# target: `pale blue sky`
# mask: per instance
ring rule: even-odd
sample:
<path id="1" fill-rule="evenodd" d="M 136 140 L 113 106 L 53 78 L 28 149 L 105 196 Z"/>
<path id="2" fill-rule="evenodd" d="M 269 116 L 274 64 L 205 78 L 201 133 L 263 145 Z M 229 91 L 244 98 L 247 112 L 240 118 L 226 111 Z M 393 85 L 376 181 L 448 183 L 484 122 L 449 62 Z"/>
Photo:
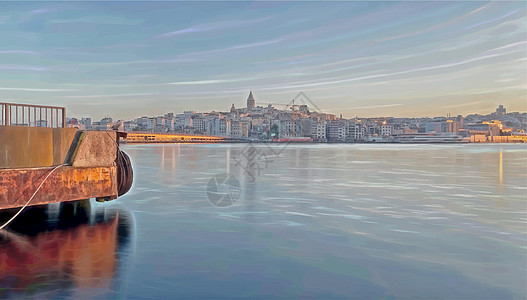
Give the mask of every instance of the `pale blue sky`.
<path id="1" fill-rule="evenodd" d="M 527 2 L 428 2 L 66 2 L 0 2 L 0 101 L 67 106 L 70 116 L 129 118 L 145 115 L 158 115 L 167 112 L 228 110 L 233 102 L 239 107 L 244 106 L 249 90 L 253 91 L 257 104 L 286 103 L 302 90 L 324 111 L 347 116 L 430 116 L 447 114 L 488 113 L 501 103 L 511 110 L 526 111 L 527 67 Z"/>

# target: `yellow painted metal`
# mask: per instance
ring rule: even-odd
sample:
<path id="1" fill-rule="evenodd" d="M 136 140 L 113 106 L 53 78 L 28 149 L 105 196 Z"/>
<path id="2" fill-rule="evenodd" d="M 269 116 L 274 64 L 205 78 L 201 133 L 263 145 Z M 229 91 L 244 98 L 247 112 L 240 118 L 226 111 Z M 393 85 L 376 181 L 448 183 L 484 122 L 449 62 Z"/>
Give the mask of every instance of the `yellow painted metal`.
<path id="1" fill-rule="evenodd" d="M 77 129 L 73 128 L 57 128 L 35 127 L 9 126 L 0 126 L 0 168 L 46 167 L 62 164 L 65 159 Z"/>

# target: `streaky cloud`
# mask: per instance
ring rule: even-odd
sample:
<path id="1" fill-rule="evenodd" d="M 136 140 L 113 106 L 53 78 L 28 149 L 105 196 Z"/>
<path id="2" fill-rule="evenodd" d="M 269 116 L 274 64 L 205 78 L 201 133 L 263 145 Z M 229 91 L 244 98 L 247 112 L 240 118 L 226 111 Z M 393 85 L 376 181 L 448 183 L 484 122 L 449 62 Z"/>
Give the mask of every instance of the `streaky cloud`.
<path id="1" fill-rule="evenodd" d="M 477 27 L 503 19 L 514 14 L 523 9 L 517 9 L 508 13 L 497 18 L 496 18 L 482 22 L 466 27 L 465 29 L 471 29 Z"/>
<path id="2" fill-rule="evenodd" d="M 359 106 L 343 108 L 337 108 L 340 109 L 347 109 L 345 110 L 352 109 L 356 110 L 365 109 L 384 108 L 391 107 L 403 106 L 403 104 L 402 103 L 399 103 L 395 104 L 388 104 L 382 105 L 364 106 Z M 335 110 L 337 110 L 336 108 Z"/>
<path id="3" fill-rule="evenodd" d="M 0 54 L 18 54 L 35 55 L 39 55 L 39 52 L 26 50 L 0 50 Z"/>
<path id="4" fill-rule="evenodd" d="M 486 5 L 483 6 L 478 8 L 470 12 L 469 14 L 473 14 L 478 12 L 486 8 Z"/>
<path id="5" fill-rule="evenodd" d="M 497 48 L 491 49 L 485 52 L 491 52 L 506 49 L 513 47 L 514 47 L 527 44 L 527 41 L 521 41 L 519 42 L 511 43 Z"/>
<path id="6" fill-rule="evenodd" d="M 15 91 L 34 92 L 61 92 L 76 91 L 72 89 L 62 89 L 42 88 L 18 88 L 4 87 L 0 87 L 0 91 Z"/>
<path id="7" fill-rule="evenodd" d="M 33 71 L 46 71 L 49 69 L 45 68 L 36 66 L 22 65 L 0 65 L 0 70 L 14 70 Z"/>
<path id="8" fill-rule="evenodd" d="M 200 81 L 193 81 L 175 82 L 171 82 L 166 84 L 173 85 L 199 85 L 212 84 L 221 83 L 225 81 L 219 80 L 202 80 Z"/>
<path id="9" fill-rule="evenodd" d="M 442 106 L 442 107 L 447 108 L 454 108 L 458 107 L 471 106 L 476 105 L 482 103 L 482 101 L 472 101 L 474 102 L 463 103 L 459 104 L 451 105 Z"/>
<path id="10" fill-rule="evenodd" d="M 270 17 L 266 17 L 257 19 L 249 20 L 233 20 L 202 24 L 174 31 L 168 32 L 155 36 L 157 38 L 163 38 L 172 37 L 185 34 L 192 33 L 206 32 L 239 27 L 243 27 L 249 25 L 255 24 L 271 19 Z"/>
<path id="11" fill-rule="evenodd" d="M 474 58 L 458 62 L 440 65 L 412 69 L 403 71 L 371 75 L 363 76 L 352 78 L 338 80 L 318 82 L 310 83 L 306 83 L 298 82 L 288 86 L 274 87 L 268 87 L 262 89 L 271 90 L 275 90 L 297 88 L 309 87 L 327 85 L 337 84 L 370 79 L 381 78 L 399 75 L 409 74 L 418 72 L 434 70 L 453 67 L 491 58 L 500 56 L 503 54 L 491 54 L 493 55 L 488 55 Z"/>
<path id="12" fill-rule="evenodd" d="M 88 95 L 71 95 L 63 96 L 63 98 L 81 98 L 79 99 L 86 98 L 102 98 L 121 97 L 133 97 L 142 96 L 157 95 L 160 93 L 127 93 L 125 94 L 108 94 Z"/>
<path id="13" fill-rule="evenodd" d="M 48 13 L 56 11 L 55 10 L 48 8 L 42 8 L 38 9 L 32 10 L 27 13 L 31 14 L 41 14 Z"/>
<path id="14" fill-rule="evenodd" d="M 155 64 L 178 63 L 193 62 L 197 62 L 202 61 L 201 59 L 191 58 L 182 58 L 178 59 L 170 59 L 148 60 L 125 61 L 117 62 L 94 62 L 82 63 L 76 65 L 78 66 L 109 66 L 132 65 Z"/>
<path id="15" fill-rule="evenodd" d="M 258 47 L 272 44 L 277 43 L 283 41 L 282 37 L 277 39 L 269 40 L 260 42 L 250 43 L 237 45 L 225 48 L 216 49 L 185 54 L 183 55 L 195 55 L 206 54 L 224 52 L 228 52 L 234 50 L 244 49 Z"/>

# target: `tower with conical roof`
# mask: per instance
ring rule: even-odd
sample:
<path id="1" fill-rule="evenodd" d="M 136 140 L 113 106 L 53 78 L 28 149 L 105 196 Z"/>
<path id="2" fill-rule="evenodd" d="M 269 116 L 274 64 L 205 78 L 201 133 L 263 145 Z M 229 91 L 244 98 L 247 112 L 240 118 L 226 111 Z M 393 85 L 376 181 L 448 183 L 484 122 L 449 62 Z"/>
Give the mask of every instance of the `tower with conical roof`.
<path id="1" fill-rule="evenodd" d="M 236 111 L 234 103 L 233 103 L 230 110 L 231 113 L 235 113 Z"/>
<path id="2" fill-rule="evenodd" d="M 254 107 L 255 109 L 255 100 L 253 96 L 252 91 L 251 91 L 247 99 L 247 111 L 251 111 Z"/>

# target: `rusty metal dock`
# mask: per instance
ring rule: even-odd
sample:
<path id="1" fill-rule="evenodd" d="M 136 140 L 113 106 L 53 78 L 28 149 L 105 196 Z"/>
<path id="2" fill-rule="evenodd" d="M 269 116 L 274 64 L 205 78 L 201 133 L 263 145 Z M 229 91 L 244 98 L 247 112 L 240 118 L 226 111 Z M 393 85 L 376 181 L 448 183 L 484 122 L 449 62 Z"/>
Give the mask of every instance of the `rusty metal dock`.
<path id="1" fill-rule="evenodd" d="M 119 140 L 126 137 L 126 133 L 111 131 L 82 131 L 75 128 L 65 128 L 66 108 L 61 107 L 7 103 L 0 103 L 1 112 L 0 121 L 0 209 L 10 208 L 23 206 L 30 199 L 37 189 L 42 184 L 29 205 L 35 205 L 94 198 L 101 200 L 115 199 L 130 189 L 132 182 L 132 171 L 129 158 L 119 148 Z M 51 171 L 55 172 L 43 183 Z"/>

